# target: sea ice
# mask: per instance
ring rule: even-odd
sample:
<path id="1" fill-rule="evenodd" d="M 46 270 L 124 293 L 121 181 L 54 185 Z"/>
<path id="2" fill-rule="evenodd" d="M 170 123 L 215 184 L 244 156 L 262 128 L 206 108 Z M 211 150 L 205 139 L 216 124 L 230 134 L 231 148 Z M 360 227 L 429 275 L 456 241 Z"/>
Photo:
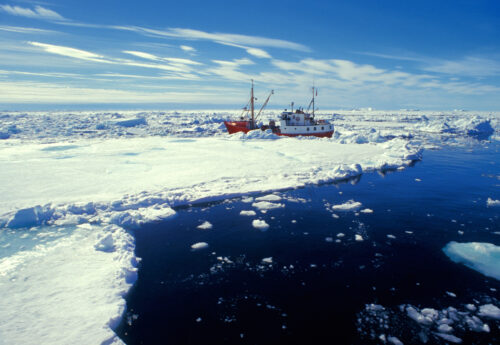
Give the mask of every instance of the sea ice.
<path id="1" fill-rule="evenodd" d="M 245 216 L 255 216 L 256 214 L 256 212 L 252 210 L 242 210 L 240 213 L 240 215 Z"/>
<path id="2" fill-rule="evenodd" d="M 363 241 L 364 240 L 362 236 L 358 234 L 355 235 L 355 240 L 361 242 L 359 241 Z"/>
<path id="3" fill-rule="evenodd" d="M 387 339 L 388 342 L 394 345 L 404 345 L 403 342 L 400 341 L 397 337 L 393 336 L 388 336 Z"/>
<path id="4" fill-rule="evenodd" d="M 269 226 L 264 220 L 260 220 L 256 219 L 252 221 L 252 225 L 253 227 L 261 230 L 265 230 L 269 228 Z"/>
<path id="5" fill-rule="evenodd" d="M 208 243 L 204 242 L 199 242 L 195 243 L 191 245 L 191 249 L 196 250 L 198 250 L 203 249 L 208 247 Z"/>
<path id="6" fill-rule="evenodd" d="M 196 227 L 199 229 L 204 230 L 208 230 L 212 228 L 213 226 L 210 222 L 206 221 Z"/>
<path id="7" fill-rule="evenodd" d="M 452 241 L 443 248 L 444 253 L 453 261 L 457 263 L 461 263 L 487 276 L 500 280 L 500 247 L 490 243 L 482 243 L 476 242 L 464 243 L 460 243 Z"/>
<path id="8" fill-rule="evenodd" d="M 486 304 L 481 306 L 480 305 L 478 315 L 481 316 L 490 318 L 500 320 L 500 308 L 492 304 Z"/>
<path id="9" fill-rule="evenodd" d="M 255 201 L 265 201 L 274 202 L 282 200 L 283 199 L 279 196 L 274 194 L 270 194 L 265 196 L 255 198 Z"/>
<path id="10" fill-rule="evenodd" d="M 495 200 L 491 198 L 488 197 L 487 202 L 487 206 L 491 207 L 494 206 L 500 206 L 500 200 Z"/>
<path id="11" fill-rule="evenodd" d="M 134 254 L 133 237 L 117 225 L 108 226 L 76 227 L 72 234 L 45 245 L 40 244 L 28 251 L 21 251 L 13 255 L 0 259 L 0 324 L 0 344 L 48 344 L 122 344 L 113 331 L 118 325 L 125 310 L 125 295 L 137 278 L 137 259 Z"/>
<path id="12" fill-rule="evenodd" d="M 359 202 L 357 202 L 353 200 L 350 200 L 342 204 L 332 206 L 332 209 L 335 211 L 353 211 L 358 209 L 363 205 Z"/>
<path id="13" fill-rule="evenodd" d="M 266 201 L 260 201 L 252 204 L 252 206 L 262 211 L 263 210 L 268 210 L 285 207 L 285 205 L 280 203 L 274 203 Z"/>
<path id="14" fill-rule="evenodd" d="M 449 342 L 454 343 L 458 343 L 456 344 L 462 343 L 462 339 L 459 338 L 451 334 L 441 333 L 436 332 L 435 334 L 440 337 L 444 339 Z"/>
<path id="15" fill-rule="evenodd" d="M 264 190 L 274 190 L 302 186 L 307 183 L 317 183 L 330 182 L 361 174 L 364 170 L 368 171 L 388 166 L 408 165 L 418 151 L 403 140 L 392 139 L 390 143 L 369 145 L 339 144 L 332 141 L 316 139 L 302 140 L 291 138 L 269 141 L 256 140 L 243 142 L 236 139 L 229 140 L 216 137 L 206 138 L 180 139 L 172 137 L 130 137 L 132 138 L 87 139 L 73 140 L 71 145 L 56 144 L 62 148 L 54 149 L 55 145 L 32 142 L 22 142 L 14 146 L 0 140 L 0 180 L 11 182 L 0 185 L 0 226 L 25 227 L 50 223 L 66 218 L 81 221 L 111 222 L 126 226 L 137 226 L 136 217 L 142 217 L 150 209 L 172 207 L 196 202 L 221 200 L 230 196 L 245 195 Z M 74 218 L 73 208 L 67 205 L 92 205 L 88 212 L 77 211 L 80 218 Z M 42 213 L 30 209 L 30 214 L 23 214 L 21 210 L 35 207 L 44 204 Z M 257 201 L 257 205 L 272 207 L 270 201 Z M 261 159 L 267 156 L 274 164 L 267 164 Z M 289 159 L 296 156 L 303 158 L 299 161 Z M 224 152 L 224 160 L 220 159 L 220 152 Z"/>
<path id="16" fill-rule="evenodd" d="M 367 208 L 360 211 L 362 213 L 371 213 L 375 212 L 371 209 Z"/>

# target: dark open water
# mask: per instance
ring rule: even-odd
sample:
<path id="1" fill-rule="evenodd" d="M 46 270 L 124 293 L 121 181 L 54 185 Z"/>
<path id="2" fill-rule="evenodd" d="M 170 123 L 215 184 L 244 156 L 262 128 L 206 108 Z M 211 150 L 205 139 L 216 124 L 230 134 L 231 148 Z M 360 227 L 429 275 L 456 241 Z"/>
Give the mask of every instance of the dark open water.
<path id="1" fill-rule="evenodd" d="M 368 321 L 358 320 L 367 303 L 377 303 L 396 311 L 401 303 L 440 309 L 452 306 L 458 308 L 475 299 L 481 303 L 498 301 L 500 282 L 450 261 L 441 250 L 449 241 L 500 243 L 499 208 L 486 206 L 486 198 L 500 199 L 499 144 L 487 143 L 464 148 L 447 148 L 437 151 L 425 151 L 423 160 L 402 171 L 364 174 L 358 179 L 332 185 L 312 186 L 278 193 L 285 207 L 248 217 L 239 215 L 240 211 L 256 209 L 240 198 L 179 209 L 176 217 L 162 223 L 148 224 L 135 232 L 137 255 L 142 258 L 138 281 L 127 298 L 128 308 L 127 314 L 117 332 L 127 344 L 363 344 L 380 343 L 369 336 L 371 331 L 379 334 Z M 499 321 L 489 321 L 491 333 L 456 332 L 466 343 L 500 344 Z M 415 342 L 418 325 L 409 318 L 402 317 L 391 322 L 391 332 L 406 344 Z M 331 206 L 353 199 L 374 213 L 332 212 Z M 267 231 L 256 230 L 250 223 L 258 217 L 271 225 Z M 194 251 L 189 247 L 195 242 L 208 242 L 209 248 Z M 214 226 L 209 231 L 196 228 L 207 220 Z M 431 336 L 428 343 L 447 343 Z M 355 233 L 363 237 L 363 242 L 355 241 Z M 261 261 L 272 256 L 272 264 Z M 455 293 L 457 297 L 448 296 L 447 291 Z"/>

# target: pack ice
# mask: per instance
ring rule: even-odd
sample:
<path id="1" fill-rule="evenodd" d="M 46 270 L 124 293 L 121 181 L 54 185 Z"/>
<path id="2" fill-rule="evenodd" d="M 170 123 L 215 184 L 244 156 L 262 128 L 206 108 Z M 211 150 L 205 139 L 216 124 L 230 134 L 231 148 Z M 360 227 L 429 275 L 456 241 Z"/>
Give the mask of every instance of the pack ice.
<path id="1" fill-rule="evenodd" d="M 76 344 L 121 343 L 113 332 L 125 309 L 125 295 L 136 278 L 137 261 L 132 236 L 126 231 L 145 223 L 174 216 L 173 206 L 296 187 L 348 178 L 369 171 L 402 167 L 421 158 L 421 147 L 408 140 L 413 137 L 427 138 L 430 131 L 445 133 L 444 128 L 454 128 L 453 133 L 488 132 L 498 127 L 498 121 L 487 113 L 475 117 L 434 114 L 394 114 L 346 112 L 335 117 L 337 132 L 332 139 L 306 138 L 279 138 L 270 133 L 256 131 L 245 135 L 228 136 L 224 132 L 223 121 L 234 116 L 237 112 L 186 112 L 112 112 L 36 113 L 0 112 L 0 230 L 0 241 L 5 250 L 0 257 L 0 343 L 47 344 L 67 343 Z M 264 210 L 271 205 L 278 205 L 276 196 L 270 195 L 251 206 Z M 31 245 L 11 246 L 12 238 L 21 243 L 31 238 Z M 331 119 L 331 115 L 319 114 L 319 118 Z M 278 111 L 268 115 L 275 118 Z"/>

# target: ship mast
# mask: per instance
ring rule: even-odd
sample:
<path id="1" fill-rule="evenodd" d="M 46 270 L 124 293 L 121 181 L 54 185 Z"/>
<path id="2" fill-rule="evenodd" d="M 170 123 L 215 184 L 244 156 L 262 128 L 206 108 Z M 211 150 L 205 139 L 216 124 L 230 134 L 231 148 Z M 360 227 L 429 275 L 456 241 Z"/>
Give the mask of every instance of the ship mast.
<path id="1" fill-rule="evenodd" d="M 254 88 L 253 79 L 250 81 L 252 82 L 251 93 L 251 120 L 251 129 L 254 129 L 255 127 L 254 110 Z"/>
<path id="2" fill-rule="evenodd" d="M 314 119 L 315 111 L 315 88 L 313 85 L 312 90 L 312 113 Z"/>

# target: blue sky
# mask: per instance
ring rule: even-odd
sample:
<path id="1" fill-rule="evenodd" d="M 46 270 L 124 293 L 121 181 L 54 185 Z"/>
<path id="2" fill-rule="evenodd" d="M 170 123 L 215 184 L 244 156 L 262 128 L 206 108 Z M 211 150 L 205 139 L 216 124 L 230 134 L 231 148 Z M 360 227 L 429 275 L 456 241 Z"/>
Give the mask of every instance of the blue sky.
<path id="1" fill-rule="evenodd" d="M 123 108 L 231 108 L 245 105 L 251 78 L 255 80 L 257 96 L 262 100 L 272 88 L 276 90 L 269 107 L 283 108 L 291 101 L 307 105 L 310 87 L 314 83 L 319 89 L 318 105 L 324 109 L 345 109 L 367 107 L 379 109 L 451 109 L 500 110 L 500 1 L 495 1 L 274 1 L 82 1 L 72 0 L 58 1 L 0 0 L 0 109 L 69 108 L 87 107 L 102 108 L 118 107 Z"/>

